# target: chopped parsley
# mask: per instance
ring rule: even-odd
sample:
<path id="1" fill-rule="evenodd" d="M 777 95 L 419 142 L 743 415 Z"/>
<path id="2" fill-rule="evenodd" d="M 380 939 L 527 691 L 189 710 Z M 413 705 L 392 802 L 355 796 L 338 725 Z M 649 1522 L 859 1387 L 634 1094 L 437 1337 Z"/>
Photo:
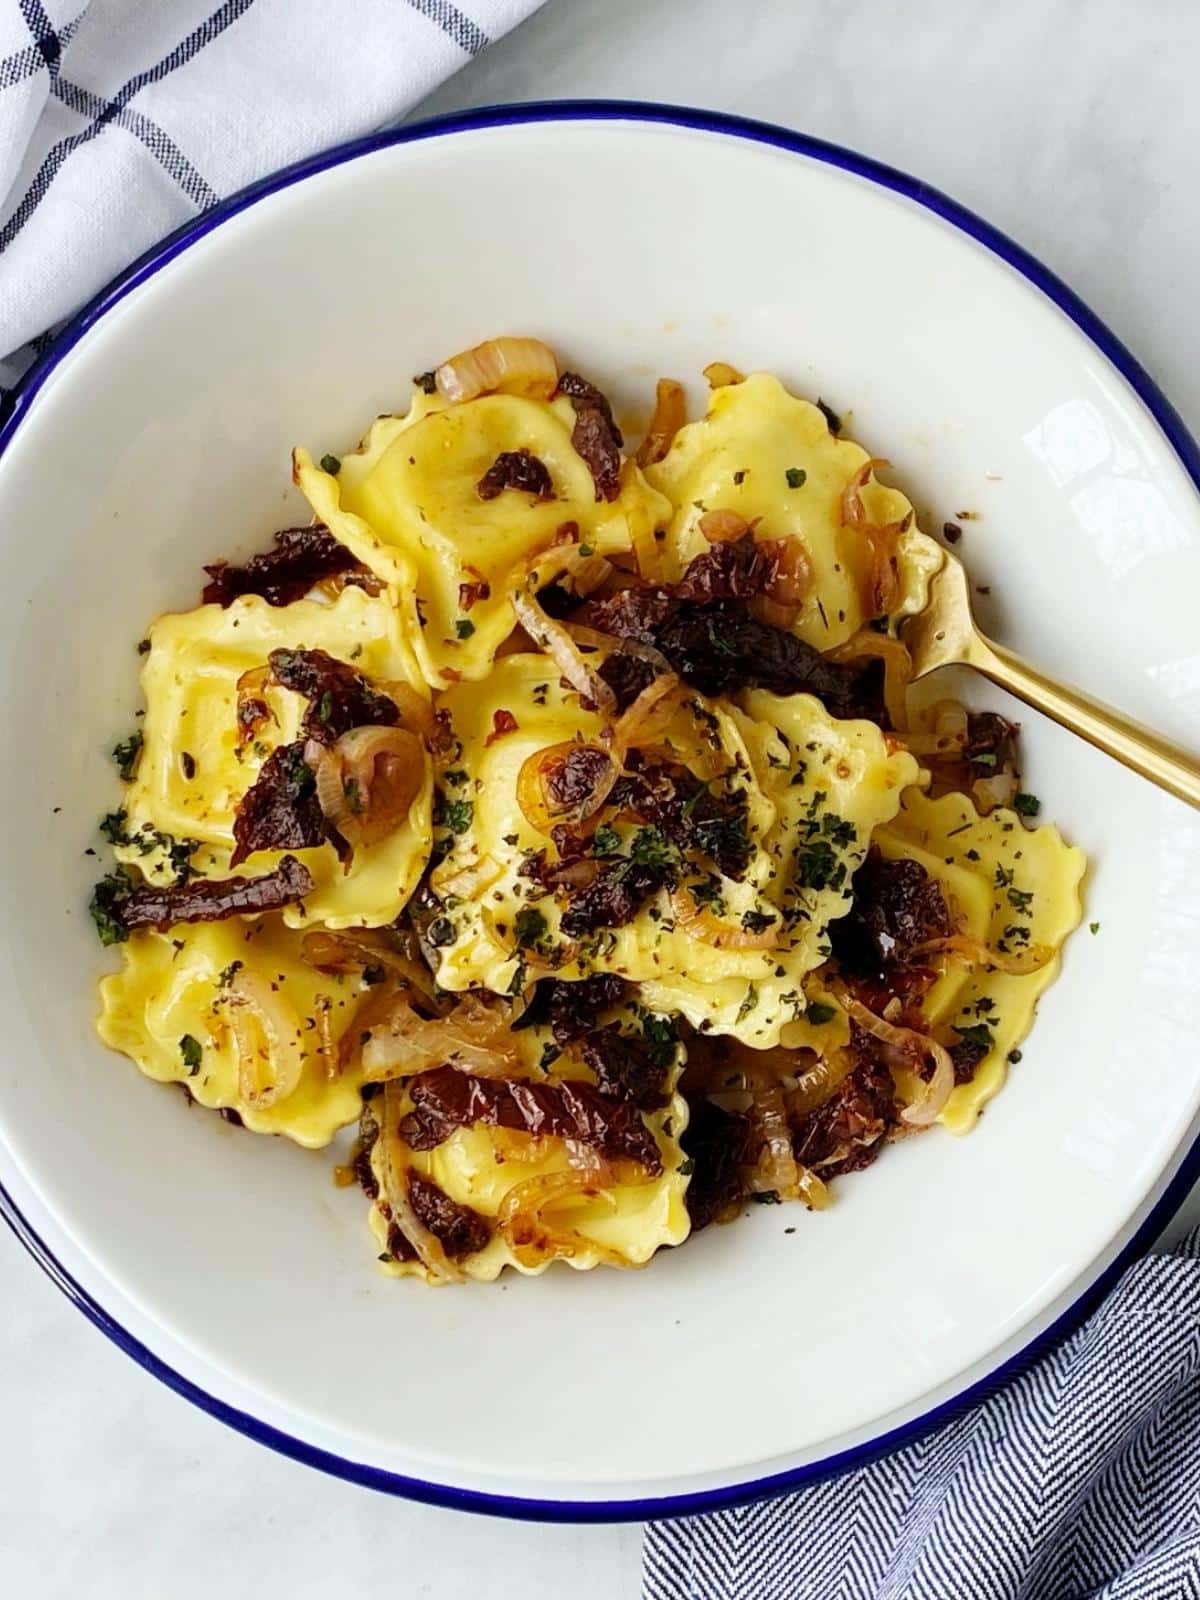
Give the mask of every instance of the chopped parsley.
<path id="1" fill-rule="evenodd" d="M 819 1001 L 812 1001 L 807 1005 L 804 1015 L 807 1022 L 814 1026 L 822 1026 L 833 1020 L 836 1014 L 836 1007 L 827 1003 Z"/>
<path id="2" fill-rule="evenodd" d="M 101 942 L 105 947 L 124 942 L 128 937 L 128 930 L 121 915 L 121 905 L 131 891 L 130 879 L 122 872 L 116 871 L 107 875 L 96 884 L 89 905 L 89 910 Z"/>
<path id="3" fill-rule="evenodd" d="M 141 730 L 135 730 L 129 737 L 119 742 L 112 750 L 112 759 L 116 762 L 120 777 L 126 781 L 132 781 L 137 761 L 143 745 L 143 736 Z"/>
<path id="4" fill-rule="evenodd" d="M 1005 893 L 1008 901 L 1017 911 L 1027 911 L 1030 907 L 1034 897 L 1032 891 L 1024 891 L 1010 886 Z"/>
<path id="5" fill-rule="evenodd" d="M 807 480 L 807 473 L 805 469 L 796 467 L 791 467 L 786 470 L 785 476 L 788 486 L 793 489 L 801 488 Z"/>
<path id="6" fill-rule="evenodd" d="M 816 890 L 841 888 L 846 876 L 846 867 L 827 840 L 815 839 L 801 846 L 796 858 L 796 874 L 798 882 L 805 888 Z"/>
<path id="7" fill-rule="evenodd" d="M 688 1156 L 679 1166 L 677 1170 L 679 1176 L 691 1176 L 695 1169 L 695 1158 Z"/>
<path id="8" fill-rule="evenodd" d="M 320 464 L 321 470 L 331 476 L 335 476 L 340 472 L 341 461 L 337 456 L 327 453 L 321 457 Z"/>
<path id="9" fill-rule="evenodd" d="M 441 948 L 453 943 L 455 936 L 454 928 L 449 918 L 443 916 L 435 919 L 430 924 L 427 931 L 428 942 L 436 948 Z"/>
<path id="10" fill-rule="evenodd" d="M 649 1055 L 655 1065 L 665 1069 L 673 1063 L 678 1046 L 678 1035 L 672 1018 L 647 1011 L 641 1015 L 642 1034 Z"/>
<path id="11" fill-rule="evenodd" d="M 985 1023 L 980 1022 L 967 1026 L 953 1025 L 955 1031 L 959 1036 L 962 1042 L 980 1048 L 986 1052 L 992 1048 L 994 1041 L 989 1025 Z"/>
<path id="12" fill-rule="evenodd" d="M 331 691 L 327 690 L 322 694 L 317 707 L 317 718 L 324 723 L 328 723 L 331 717 L 333 706 Z"/>
<path id="13" fill-rule="evenodd" d="M 524 907 L 517 912 L 514 929 L 517 944 L 520 949 L 536 946 L 543 940 L 547 932 L 547 924 L 545 916 L 536 908 Z"/>
<path id="14" fill-rule="evenodd" d="M 470 638 L 476 631 L 475 625 L 469 618 L 460 617 L 455 620 L 455 634 L 460 641 Z"/>
<path id="15" fill-rule="evenodd" d="M 1014 799 L 1014 806 L 1018 813 L 1026 817 L 1035 817 L 1040 813 L 1041 803 L 1038 797 L 1030 793 L 1018 792 Z"/>
<path id="16" fill-rule="evenodd" d="M 593 838 L 594 854 L 598 857 L 611 857 L 619 854 L 621 849 L 621 838 L 615 828 L 608 824 L 602 824 L 596 828 Z"/>
<path id="17" fill-rule="evenodd" d="M 773 914 L 766 913 L 751 908 L 744 912 L 741 919 L 741 927 L 748 932 L 755 934 L 761 933 L 776 923 L 777 917 Z"/>
<path id="18" fill-rule="evenodd" d="M 124 827 L 127 817 L 127 813 L 123 807 L 103 816 L 99 824 L 99 831 L 104 839 L 114 846 L 128 842 Z"/>
<path id="19" fill-rule="evenodd" d="M 428 395 L 432 395 L 437 391 L 436 374 L 433 369 L 419 374 L 414 375 L 412 380 L 414 385 Z"/>
<path id="20" fill-rule="evenodd" d="M 179 1040 L 179 1050 L 183 1064 L 188 1070 L 188 1076 L 195 1076 L 201 1066 L 202 1052 L 202 1047 L 198 1040 L 190 1034 L 184 1034 Z"/>
<path id="21" fill-rule="evenodd" d="M 646 826 L 638 829 L 631 841 L 629 858 L 631 863 L 668 871 L 676 871 L 680 862 L 679 852 L 658 827 Z"/>
<path id="22" fill-rule="evenodd" d="M 741 1023 L 756 1008 L 759 1002 L 759 994 L 755 985 L 751 984 L 747 988 L 747 992 L 737 1012 L 736 1021 Z"/>
<path id="23" fill-rule="evenodd" d="M 1099 921 L 1094 921 L 1089 924 L 1089 931 L 1094 937 L 1099 931 L 1101 925 Z"/>
<path id="24" fill-rule="evenodd" d="M 244 965 L 241 960 L 235 959 L 219 973 L 218 986 L 222 988 L 227 987 Z"/>
<path id="25" fill-rule="evenodd" d="M 360 814 L 363 808 L 359 782 L 356 778 L 350 777 L 343 782 L 343 792 L 350 810 L 353 814 Z"/>
<path id="26" fill-rule="evenodd" d="M 590 544 L 583 543 L 579 547 L 579 555 L 585 558 L 589 557 L 594 553 L 593 548 Z"/>
<path id="27" fill-rule="evenodd" d="M 755 1203 L 762 1205 L 778 1205 L 782 1204 L 781 1198 L 779 1194 L 776 1190 L 766 1190 L 754 1193 L 752 1197 Z"/>
<path id="28" fill-rule="evenodd" d="M 1019 1049 L 1014 1049 L 1008 1052 L 1007 1061 L 1013 1064 L 1017 1064 L 1023 1059 L 1023 1052 Z"/>
<path id="29" fill-rule="evenodd" d="M 137 654 L 142 655 L 148 654 L 152 646 L 149 637 L 140 639 L 137 646 Z"/>
<path id="30" fill-rule="evenodd" d="M 460 799 L 450 800 L 440 793 L 434 808 L 433 822 L 436 826 L 445 827 L 453 834 L 460 835 L 470 827 L 473 817 L 473 801 Z"/>
<path id="31" fill-rule="evenodd" d="M 969 756 L 969 764 L 988 767 L 995 767 L 997 763 L 996 755 L 992 752 L 982 751 Z"/>

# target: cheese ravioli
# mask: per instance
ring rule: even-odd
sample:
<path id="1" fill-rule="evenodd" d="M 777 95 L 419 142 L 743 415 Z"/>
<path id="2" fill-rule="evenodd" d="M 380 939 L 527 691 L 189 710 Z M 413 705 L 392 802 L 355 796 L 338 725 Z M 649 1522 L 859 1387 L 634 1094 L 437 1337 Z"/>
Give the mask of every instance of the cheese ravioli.
<path id="1" fill-rule="evenodd" d="M 131 842 L 118 846 L 117 859 L 137 867 L 150 882 L 171 883 L 177 871 L 171 848 L 181 840 L 197 841 L 190 868 L 198 877 L 228 876 L 236 809 L 273 750 L 296 739 L 304 704 L 300 696 L 271 684 L 262 690 L 272 714 L 248 741 L 243 739 L 237 716 L 238 682 L 243 673 L 263 667 L 274 649 L 321 648 L 381 685 L 396 679 L 413 684 L 411 657 L 401 638 L 396 610 L 389 601 L 348 585 L 332 604 L 306 599 L 278 608 L 255 596 L 160 617 L 151 627 L 142 683 L 146 704 L 141 757 L 125 803 L 124 833 Z M 378 926 L 391 922 L 406 903 L 425 866 L 429 853 L 432 774 L 429 764 L 404 824 L 380 844 L 358 851 L 347 873 L 329 845 L 296 852 L 314 877 L 314 893 L 283 912 L 289 925 Z M 279 862 L 282 851 L 256 851 L 248 866 L 264 873 Z"/>
<path id="2" fill-rule="evenodd" d="M 453 992 L 477 986 L 512 994 L 542 971 L 568 980 L 608 971 L 640 984 L 648 1006 L 678 1014 L 707 1031 L 731 1034 L 756 1047 L 776 1045 L 787 1026 L 790 1044 L 802 1042 L 807 1001 L 802 980 L 828 956 L 825 928 L 850 902 L 850 881 L 876 827 L 896 814 L 902 789 L 919 774 L 912 756 L 888 747 L 877 726 L 832 719 L 813 697 L 750 692 L 736 706 L 689 696 L 661 740 L 687 768 L 744 809 L 750 863 L 738 878 L 719 874 L 719 887 L 690 888 L 688 866 L 680 864 L 681 894 L 659 891 L 626 923 L 578 940 L 562 934 L 562 904 L 529 876 L 531 859 L 549 843 L 526 819 L 517 793 L 521 769 L 530 756 L 575 737 L 598 741 L 604 725 L 598 714 L 583 711 L 539 654 L 502 657 L 483 686 L 458 686 L 441 697 L 456 739 L 441 771 L 442 815 L 452 826 L 448 851 L 430 878 L 442 906 L 437 982 Z M 613 825 L 612 872 L 658 843 L 632 822 Z M 752 928 L 772 931 L 766 947 L 747 948 L 739 935 Z M 515 714 L 517 726 L 498 740 L 492 735 L 499 710 Z"/>
<path id="3" fill-rule="evenodd" d="M 974 1030 L 987 1049 L 969 1081 L 958 1085 L 951 1093 L 939 1121 L 956 1133 L 969 1132 L 984 1104 L 1003 1088 L 1010 1055 L 1032 1025 L 1037 999 L 1058 976 L 1061 946 L 1082 918 L 1080 893 L 1087 862 L 1082 851 L 1065 843 L 1055 826 L 1027 829 L 1014 811 L 1000 807 L 981 817 L 968 797 L 955 793 L 931 800 L 918 790 L 908 790 L 899 814 L 877 833 L 875 841 L 885 858 L 916 860 L 940 886 L 962 932 L 1004 956 L 1019 958 L 1040 949 L 1045 961 L 1028 973 L 990 970 L 984 965 L 966 967 L 948 957 L 945 971 L 922 1004 L 928 1024 L 950 1044 L 965 1030 Z"/>
<path id="4" fill-rule="evenodd" d="M 597 498 L 591 473 L 572 445 L 574 411 L 565 397 L 548 402 L 514 395 L 489 395 L 451 407 L 418 393 L 409 416 L 379 418 L 358 451 L 343 458 L 335 476 L 315 464 L 306 450 L 296 450 L 293 472 L 315 513 L 357 557 L 397 590 L 406 633 L 430 685 L 441 688 L 461 678 L 476 680 L 488 673 L 496 651 L 515 626 L 509 589 L 518 583 L 524 565 L 565 537 L 602 556 L 627 551 L 667 522 L 672 508 L 629 461 L 623 464 L 620 493 L 612 503 Z M 548 497 L 511 487 L 485 500 L 478 485 L 500 455 L 525 451 L 543 464 L 552 486 Z"/>
<path id="5" fill-rule="evenodd" d="M 712 390 L 706 416 L 680 429 L 663 461 L 646 469 L 650 483 L 669 498 L 674 509 L 665 549 L 673 580 L 680 576 L 690 560 L 708 548 L 699 524 L 706 512 L 728 509 L 740 513 L 752 526 L 756 539 L 800 539 L 812 578 L 793 628 L 801 638 L 823 652 L 840 645 L 875 617 L 863 604 L 871 567 L 871 550 L 861 531 L 842 522 L 842 494 L 869 457 L 858 444 L 833 434 L 820 408 L 788 393 L 776 377 L 760 373 Z M 870 523 L 903 525 L 895 540 L 899 590 L 891 615 L 912 614 L 924 605 L 929 579 L 941 559 L 939 550 L 915 527 L 911 504 L 902 493 L 869 478 L 859 494 Z"/>
<path id="6" fill-rule="evenodd" d="M 592 1194 L 571 1193 L 547 1206 L 544 1222 L 568 1238 L 558 1258 L 580 1271 L 603 1264 L 640 1268 L 662 1247 L 682 1244 L 690 1229 L 686 1200 L 689 1167 L 679 1142 L 688 1122 L 687 1102 L 676 1091 L 686 1052 L 679 1045 L 664 1083 L 664 1106 L 642 1114 L 659 1152 L 662 1170 L 655 1176 L 622 1173 Z M 414 1151 L 407 1157 L 413 1171 L 433 1181 L 455 1204 L 469 1207 L 494 1225 L 484 1249 L 466 1256 L 459 1264 L 465 1277 L 492 1282 L 507 1265 L 526 1275 L 539 1275 L 555 1258 L 551 1253 L 522 1248 L 495 1220 L 516 1198 L 517 1185 L 548 1186 L 573 1171 L 572 1156 L 561 1139 L 539 1139 L 479 1124 L 455 1130 L 446 1141 L 430 1151 Z M 593 1076 L 572 1050 L 559 1055 L 546 1028 L 522 1029 L 516 1036 L 525 1070 L 533 1081 L 546 1078 L 540 1062 L 551 1054 L 555 1078 L 591 1082 Z M 418 1260 L 395 1261 L 382 1254 L 380 1263 L 389 1275 L 430 1277 Z M 387 1110 L 381 1096 L 370 1102 L 375 1117 L 401 1119 L 412 1107 L 406 1092 Z M 598 1014 L 595 1025 L 618 1023 L 636 1034 L 639 1020 L 625 1007 Z M 382 1195 L 386 1195 L 385 1146 L 381 1138 L 371 1152 L 371 1166 Z M 370 1227 L 382 1251 L 387 1249 L 389 1225 L 376 1202 L 370 1213 Z"/>
<path id="7" fill-rule="evenodd" d="M 257 1133 L 284 1135 L 311 1149 L 326 1145 L 337 1130 L 358 1118 L 362 1077 L 356 1057 L 343 1068 L 338 1059 L 339 1046 L 357 1011 L 364 986 L 358 977 L 322 974 L 303 960 L 300 936 L 269 917 L 179 928 L 171 933 L 135 932 L 122 947 L 122 969 L 101 980 L 98 1032 L 105 1043 L 130 1057 L 146 1075 L 158 1081 L 183 1084 L 199 1105 L 236 1112 L 246 1127 Z M 262 1046 L 262 1058 L 243 1063 L 232 1020 L 238 978 L 243 969 L 257 974 L 268 986 L 287 1036 L 279 1044 L 300 1054 L 301 1064 L 296 1086 L 284 1096 L 271 1094 L 269 1050 Z"/>

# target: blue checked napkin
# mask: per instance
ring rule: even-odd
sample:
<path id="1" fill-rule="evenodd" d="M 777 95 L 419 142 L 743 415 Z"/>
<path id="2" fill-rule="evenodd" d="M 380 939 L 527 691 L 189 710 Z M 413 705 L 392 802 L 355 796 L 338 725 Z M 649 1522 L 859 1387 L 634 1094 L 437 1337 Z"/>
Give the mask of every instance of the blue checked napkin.
<path id="1" fill-rule="evenodd" d="M 920 1442 L 853 1474 L 780 1500 L 712 1516 L 650 1526 L 645 1545 L 644 1600 L 1200 1600 L 1200 1228 L 1168 1255 L 1150 1255 L 1134 1264 L 1090 1322 L 992 1398 Z"/>
<path id="2" fill-rule="evenodd" d="M 0 0 L 0 385 L 13 383 L 53 326 L 72 313 L 157 239 L 251 181 L 307 155 L 390 123 L 496 38 L 539 7 L 539 0 L 125 0 Z"/>

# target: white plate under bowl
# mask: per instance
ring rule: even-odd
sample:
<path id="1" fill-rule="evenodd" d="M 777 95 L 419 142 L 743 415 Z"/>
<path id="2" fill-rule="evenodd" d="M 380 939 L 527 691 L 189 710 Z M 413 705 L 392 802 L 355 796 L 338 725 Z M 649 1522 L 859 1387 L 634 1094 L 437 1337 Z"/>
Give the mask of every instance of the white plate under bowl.
<path id="1" fill-rule="evenodd" d="M 405 404 L 410 374 L 494 331 L 537 332 L 629 408 L 647 409 L 654 374 L 693 378 L 710 358 L 768 370 L 851 415 L 852 435 L 888 458 L 928 524 L 973 511 L 961 549 L 989 596 L 984 618 L 1009 643 L 1181 738 L 1200 745 L 1200 514 L 1195 446 L 1141 370 L 1059 283 L 953 203 L 866 161 L 776 130 L 685 112 L 622 106 L 559 106 L 484 113 L 389 136 L 311 162 L 215 212 L 149 257 L 64 336 L 19 397 L 0 440 L 0 747 L 8 753 L 1 900 L 0 1162 L 12 1221 L 95 1318 L 143 1363 L 233 1424 L 323 1467 L 400 1492 L 521 1515 L 612 1518 L 725 1503 L 856 1462 L 989 1378 L 1085 1297 L 1135 1235 L 1156 1224 L 1193 1161 L 1200 1067 L 1194 1036 L 1200 966 L 1200 819 L 1032 715 L 1024 715 L 1030 788 L 1093 861 L 1082 928 L 1009 1084 L 968 1140 L 940 1132 L 889 1150 L 875 1168 L 841 1184 L 827 1214 L 763 1207 L 632 1274 L 597 1271 L 438 1292 L 377 1277 L 361 1197 L 332 1187 L 329 1158 L 229 1128 L 104 1051 L 92 1036 L 93 986 L 104 963 L 85 913 L 97 816 L 117 800 L 108 749 L 132 725 L 139 637 L 155 612 L 195 604 L 202 561 L 247 552 L 305 511 L 288 482 L 291 444 L 342 452 L 373 415 Z"/>

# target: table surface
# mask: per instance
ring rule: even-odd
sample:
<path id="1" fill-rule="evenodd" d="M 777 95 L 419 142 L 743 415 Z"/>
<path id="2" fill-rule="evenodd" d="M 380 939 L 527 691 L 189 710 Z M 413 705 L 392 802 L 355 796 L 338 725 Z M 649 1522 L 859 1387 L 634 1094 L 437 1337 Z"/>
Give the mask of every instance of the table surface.
<path id="1" fill-rule="evenodd" d="M 1131 347 L 1200 434 L 1200 332 L 1186 311 L 1200 249 L 1200 200 L 1194 178 L 1200 119 L 1193 64 L 1200 47 L 1200 8 L 1181 0 L 1140 8 L 1132 28 L 1126 0 L 1010 0 L 1002 6 L 944 0 L 553 0 L 542 11 L 440 90 L 417 114 L 533 97 L 614 96 L 698 104 L 773 120 L 845 144 L 920 176 L 979 211 L 1061 274 Z M 223 1428 L 148 1379 L 75 1312 L 2 1228 L 0 1232 L 0 1561 L 0 1593 L 31 1600 L 208 1600 L 213 1593 L 305 1600 L 363 1592 L 373 1578 L 406 1597 L 506 1600 L 567 1592 L 576 1600 L 624 1600 L 638 1593 L 639 1527 L 557 1528 L 505 1523 L 395 1502 L 293 1465 Z M 1177 1222 L 1200 1222 L 1200 1193 Z"/>

